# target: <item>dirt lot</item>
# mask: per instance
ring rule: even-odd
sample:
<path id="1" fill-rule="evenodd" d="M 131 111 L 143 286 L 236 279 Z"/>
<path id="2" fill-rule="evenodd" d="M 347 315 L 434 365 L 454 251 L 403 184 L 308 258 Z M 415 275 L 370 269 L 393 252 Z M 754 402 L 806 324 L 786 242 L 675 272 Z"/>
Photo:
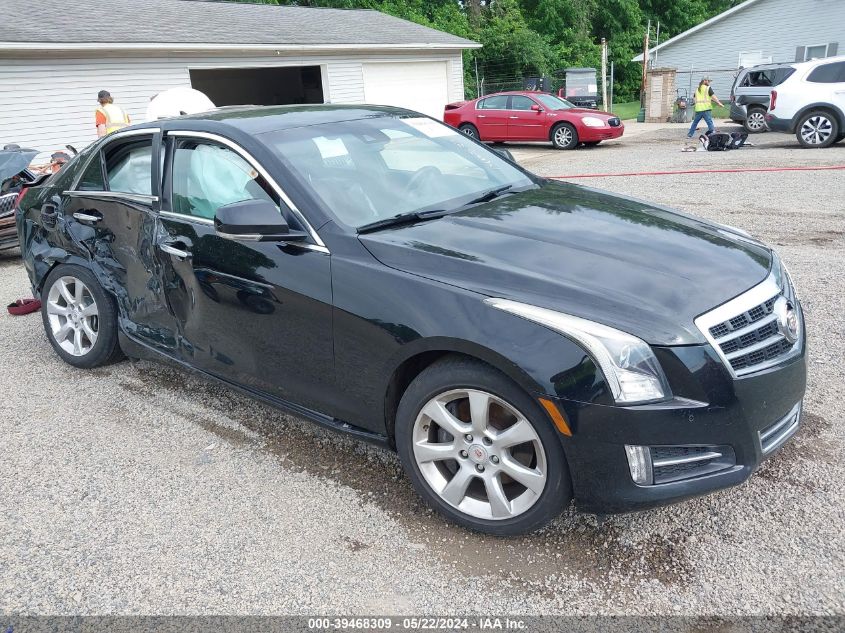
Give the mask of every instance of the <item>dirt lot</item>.
<path id="1" fill-rule="evenodd" d="M 319 429 L 228 391 L 153 363 L 127 362 L 93 372 L 78 371 L 60 362 L 47 343 L 38 315 L 13 318 L 0 313 L 0 390 L 0 612 L 71 614 L 463 613 L 845 614 L 845 427 L 842 423 L 845 398 L 845 171 L 785 171 L 588 178 L 576 182 L 660 202 L 743 228 L 776 246 L 789 266 L 805 308 L 810 340 L 810 379 L 803 429 L 744 486 L 667 508 L 597 521 L 596 516 L 567 513 L 541 534 L 505 541 L 476 535 L 444 523 L 417 501 L 394 456 Z M 793 137 L 771 134 L 751 139 L 759 146 L 730 153 L 682 153 L 683 129 L 669 127 L 574 153 L 526 146 L 510 148 L 525 166 L 547 176 L 650 171 L 845 165 L 845 142 L 828 150 L 800 150 Z M 0 254 L 0 298 L 6 303 L 28 292 L 28 282 L 17 258 Z"/>

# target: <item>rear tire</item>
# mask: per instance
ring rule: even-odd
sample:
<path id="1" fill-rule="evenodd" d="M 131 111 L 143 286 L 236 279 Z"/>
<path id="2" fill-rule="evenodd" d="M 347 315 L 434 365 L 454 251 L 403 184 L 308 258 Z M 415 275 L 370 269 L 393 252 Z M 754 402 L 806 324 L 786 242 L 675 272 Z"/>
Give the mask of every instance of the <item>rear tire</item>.
<path id="1" fill-rule="evenodd" d="M 42 292 L 42 319 L 47 337 L 56 352 L 66 363 L 79 368 L 92 368 L 112 363 L 124 357 L 118 343 L 117 311 L 114 299 L 104 291 L 95 277 L 89 270 L 77 265 L 60 265 L 53 269 L 46 279 Z"/>
<path id="2" fill-rule="evenodd" d="M 747 111 L 746 119 L 743 123 L 744 129 L 750 134 L 765 132 L 767 129 L 765 119 L 766 110 L 760 107 L 750 107 Z"/>
<path id="3" fill-rule="evenodd" d="M 832 145 L 839 137 L 840 133 L 839 124 L 835 116 L 825 110 L 813 110 L 801 117 L 796 128 L 796 138 L 804 148 L 823 148 Z"/>
<path id="4" fill-rule="evenodd" d="M 458 130 L 467 136 L 476 140 L 481 140 L 479 132 L 477 128 L 473 124 L 467 123 L 459 125 Z"/>
<path id="5" fill-rule="evenodd" d="M 556 149 L 569 150 L 576 148 L 579 143 L 577 131 L 574 126 L 569 123 L 561 123 L 553 128 L 550 135 L 551 142 Z"/>
<path id="6" fill-rule="evenodd" d="M 524 534 L 539 529 L 560 514 L 572 499 L 569 472 L 558 433 L 536 401 L 506 376 L 481 361 L 459 356 L 449 356 L 431 365 L 417 376 L 402 396 L 397 412 L 395 434 L 397 449 L 404 469 L 416 490 L 427 504 L 451 521 L 470 529 L 499 536 Z"/>

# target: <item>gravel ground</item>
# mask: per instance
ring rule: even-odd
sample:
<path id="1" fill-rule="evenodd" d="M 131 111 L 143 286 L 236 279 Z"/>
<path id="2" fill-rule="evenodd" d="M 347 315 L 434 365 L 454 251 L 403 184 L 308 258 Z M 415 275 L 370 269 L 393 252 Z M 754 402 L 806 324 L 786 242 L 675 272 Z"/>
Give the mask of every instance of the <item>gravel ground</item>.
<path id="1" fill-rule="evenodd" d="M 578 182 L 668 204 L 746 229 L 779 247 L 803 299 L 810 336 L 810 379 L 804 426 L 795 438 L 740 487 L 670 507 L 606 519 L 568 512 L 540 534 L 507 540 L 483 537 L 444 523 L 418 502 L 393 455 L 328 432 L 227 390 L 155 363 L 126 362 L 94 371 L 79 371 L 60 362 L 48 345 L 38 315 L 14 318 L 0 313 L 0 387 L 4 390 L 0 433 L 0 613 L 55 614 L 314 614 L 333 613 L 704 614 L 845 614 L 845 480 L 843 415 L 845 324 L 845 179 L 842 172 L 820 171 L 584 179 Z M 683 131 L 673 127 L 577 152 L 554 152 L 542 147 L 511 147 L 523 164 L 545 175 L 674 169 L 845 164 L 845 144 L 825 151 L 798 150 L 792 137 L 773 135 L 752 138 L 760 146 L 731 153 L 681 153 Z M 0 253 L 0 299 L 6 302 L 28 293 L 28 282 L 18 259 Z"/>

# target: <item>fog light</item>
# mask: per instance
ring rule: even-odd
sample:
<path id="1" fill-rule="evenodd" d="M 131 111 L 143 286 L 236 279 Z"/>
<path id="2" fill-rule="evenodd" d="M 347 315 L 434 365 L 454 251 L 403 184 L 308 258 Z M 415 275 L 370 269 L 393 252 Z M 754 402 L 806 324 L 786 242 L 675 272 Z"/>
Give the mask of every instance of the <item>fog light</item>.
<path id="1" fill-rule="evenodd" d="M 629 465 L 631 475 L 634 482 L 640 485 L 651 485 L 652 481 L 652 462 L 649 447 L 645 446 L 625 445 L 625 449 Z"/>

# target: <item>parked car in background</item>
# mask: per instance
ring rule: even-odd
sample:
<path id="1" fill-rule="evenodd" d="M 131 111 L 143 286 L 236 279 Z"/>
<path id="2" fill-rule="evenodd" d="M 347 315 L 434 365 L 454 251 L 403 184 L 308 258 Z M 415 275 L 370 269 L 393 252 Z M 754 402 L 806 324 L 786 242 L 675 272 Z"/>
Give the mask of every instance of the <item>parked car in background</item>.
<path id="1" fill-rule="evenodd" d="M 823 148 L 845 139 L 845 55 L 795 64 L 795 71 L 771 92 L 769 108 L 766 117 L 767 125 L 771 130 L 795 135 L 802 146 L 810 148 Z"/>
<path id="2" fill-rule="evenodd" d="M 593 512 L 626 511 L 684 499 L 740 483 L 798 430 L 806 378 L 804 329 L 800 303 L 776 252 L 741 231 L 638 201 L 538 177 L 438 121 L 397 107 L 317 105 L 234 109 L 128 127 L 96 141 L 47 182 L 24 195 L 18 217 L 24 261 L 34 293 L 41 298 L 45 332 L 56 353 L 71 366 L 90 368 L 128 356 L 167 360 L 339 431 L 396 449 L 410 481 L 429 505 L 460 525 L 499 535 L 524 533 L 542 527 L 571 503 Z"/>
<path id="3" fill-rule="evenodd" d="M 618 117 L 612 114 L 594 110 L 577 108 L 572 103 L 548 93 L 523 91 L 490 94 L 474 100 L 448 104 L 444 112 L 444 121 L 469 136 L 481 141 L 508 142 L 545 141 L 560 149 L 574 149 L 580 145 L 595 146 L 602 141 L 621 137 L 624 132 L 624 125 Z"/>
<path id="4" fill-rule="evenodd" d="M 758 133 L 767 131 L 765 119 L 766 112 L 769 106 L 771 90 L 787 79 L 795 70 L 795 64 L 766 64 L 745 68 L 740 70 L 731 89 L 730 100 L 730 119 L 743 125 L 746 131 L 750 133 Z"/>
<path id="5" fill-rule="evenodd" d="M 28 168 L 34 157 L 38 154 L 37 150 L 23 149 L 16 145 L 6 145 L 0 152 L 0 251 L 16 247 L 18 243 L 18 237 L 15 225 L 15 217 L 14 213 L 17 203 L 27 187 L 31 185 L 40 177 Z"/>

